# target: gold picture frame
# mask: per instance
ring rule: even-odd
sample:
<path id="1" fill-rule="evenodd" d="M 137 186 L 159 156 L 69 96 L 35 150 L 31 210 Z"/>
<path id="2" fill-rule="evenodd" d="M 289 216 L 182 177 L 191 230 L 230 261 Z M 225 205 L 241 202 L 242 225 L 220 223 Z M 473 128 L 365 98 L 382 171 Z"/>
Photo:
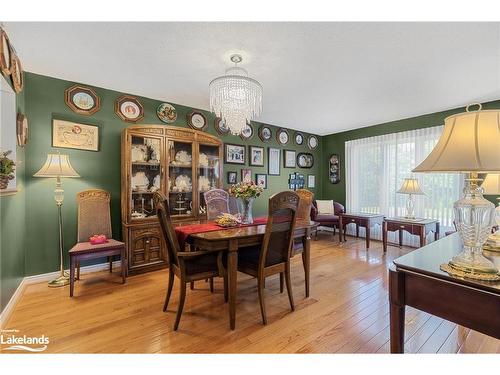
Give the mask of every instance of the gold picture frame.
<path id="1" fill-rule="evenodd" d="M 138 99 L 134 96 L 126 95 L 121 95 L 115 102 L 115 112 L 119 118 L 126 122 L 136 123 L 144 118 L 144 108 Z"/>
<path id="2" fill-rule="evenodd" d="M 100 99 L 96 92 L 92 88 L 84 86 L 78 85 L 73 85 L 65 90 L 64 94 L 65 96 L 65 102 L 68 107 L 74 112 L 80 114 L 89 116 L 95 113 L 100 110 L 101 106 Z"/>
<path id="3" fill-rule="evenodd" d="M 53 119 L 52 126 L 52 147 L 63 148 L 67 148 L 88 151 L 99 151 L 99 127 L 95 125 L 76 123 L 75 122 L 58 119 Z"/>

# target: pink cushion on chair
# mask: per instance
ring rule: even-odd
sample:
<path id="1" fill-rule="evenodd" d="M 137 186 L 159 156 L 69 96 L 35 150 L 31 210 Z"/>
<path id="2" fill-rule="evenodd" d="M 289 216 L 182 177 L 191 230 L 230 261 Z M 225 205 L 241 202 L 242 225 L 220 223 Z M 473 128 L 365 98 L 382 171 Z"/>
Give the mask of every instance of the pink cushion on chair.
<path id="1" fill-rule="evenodd" d="M 122 242 L 112 239 L 108 239 L 108 242 L 101 244 L 93 245 L 89 242 L 80 242 L 78 243 L 70 249 L 69 253 L 93 252 L 101 250 L 117 249 L 126 245 Z"/>

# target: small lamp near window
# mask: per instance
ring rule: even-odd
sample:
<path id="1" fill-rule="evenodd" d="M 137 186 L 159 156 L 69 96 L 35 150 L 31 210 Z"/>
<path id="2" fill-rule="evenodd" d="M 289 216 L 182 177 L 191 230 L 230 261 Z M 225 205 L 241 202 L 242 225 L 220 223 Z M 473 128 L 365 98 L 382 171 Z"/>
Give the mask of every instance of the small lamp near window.
<path id="1" fill-rule="evenodd" d="M 59 248 L 60 266 L 60 276 L 49 282 L 49 287 L 59 287 L 69 284 L 69 275 L 64 272 L 63 255 L 64 242 L 63 241 L 62 212 L 61 207 L 62 207 L 64 196 L 64 191 L 62 188 L 61 177 L 81 177 L 73 168 L 70 163 L 68 155 L 62 155 L 58 153 L 56 154 L 48 154 L 45 164 L 40 169 L 37 173 L 34 174 L 34 177 L 41 177 L 56 178 L 56 187 L 54 191 L 54 196 L 58 209 Z"/>
<path id="2" fill-rule="evenodd" d="M 414 178 L 405 178 L 403 183 L 401 187 L 396 193 L 407 194 L 408 198 L 406 204 L 406 218 L 411 219 L 415 219 L 414 210 L 414 204 L 412 196 L 415 195 L 426 195 L 421 189 L 419 185 L 418 180 Z"/>
<path id="3" fill-rule="evenodd" d="M 482 110 L 481 104 L 472 104 L 467 107 L 465 112 L 450 116 L 445 119 L 445 126 L 442 134 L 438 142 L 426 159 L 415 168 L 412 172 L 445 172 L 468 173 L 463 197 L 454 203 L 454 213 L 457 230 L 463 242 L 463 250 L 451 259 L 448 264 L 440 267 L 450 274 L 469 278 L 485 280 L 493 280 L 500 279 L 497 269 L 493 263 L 482 254 L 482 247 L 485 243 L 494 224 L 495 206 L 483 197 L 483 189 L 479 185 L 478 173 L 500 172 L 500 110 Z M 478 105 L 478 111 L 469 110 L 472 105 Z"/>

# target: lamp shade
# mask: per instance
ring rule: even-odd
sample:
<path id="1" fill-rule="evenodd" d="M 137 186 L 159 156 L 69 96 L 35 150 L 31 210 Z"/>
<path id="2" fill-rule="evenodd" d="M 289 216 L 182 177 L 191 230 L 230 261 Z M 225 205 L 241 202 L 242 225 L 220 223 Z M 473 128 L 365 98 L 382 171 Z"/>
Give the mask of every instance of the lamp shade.
<path id="1" fill-rule="evenodd" d="M 423 195 L 425 194 L 421 189 L 419 185 L 418 180 L 414 178 L 405 178 L 403 183 L 401 187 L 397 192 L 398 193 L 406 194 Z"/>
<path id="2" fill-rule="evenodd" d="M 485 179 L 481 185 L 482 189 L 483 187 L 484 193 L 482 194 L 489 195 L 500 195 L 500 174 L 488 174 Z"/>
<path id="3" fill-rule="evenodd" d="M 478 111 L 469 111 L 470 104 L 465 112 L 450 116 L 445 119 L 445 126 L 442 134 L 437 144 L 427 158 L 416 167 L 412 172 L 493 172 L 500 171 L 500 110 L 481 110 L 481 104 Z"/>
<path id="4" fill-rule="evenodd" d="M 81 177 L 73 168 L 70 163 L 68 155 L 54 154 L 49 153 L 45 163 L 38 172 L 33 175 L 36 177 Z"/>

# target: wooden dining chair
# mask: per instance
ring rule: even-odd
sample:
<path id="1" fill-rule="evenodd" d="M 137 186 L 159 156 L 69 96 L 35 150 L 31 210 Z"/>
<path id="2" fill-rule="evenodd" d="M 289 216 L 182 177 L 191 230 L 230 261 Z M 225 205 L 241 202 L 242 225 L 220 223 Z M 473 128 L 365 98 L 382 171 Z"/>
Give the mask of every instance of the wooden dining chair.
<path id="1" fill-rule="evenodd" d="M 285 278 L 286 284 L 291 310 L 294 311 L 294 305 L 290 275 L 290 262 L 294 229 L 296 220 L 296 214 L 299 204 L 299 197 L 294 191 L 284 191 L 271 196 L 269 200 L 268 219 L 262 245 L 238 251 L 238 270 L 242 272 L 257 278 L 258 284 L 258 292 L 263 323 L 267 325 L 267 320 L 264 295 L 264 285 L 266 277 L 277 274 Z"/>
<path id="2" fill-rule="evenodd" d="M 164 239 L 166 244 L 169 266 L 169 276 L 166 296 L 163 308 L 164 313 L 167 309 L 174 282 L 174 277 L 177 276 L 181 283 L 179 305 L 174 326 L 174 330 L 178 329 L 179 324 L 185 300 L 186 292 L 186 284 L 194 281 L 221 276 L 225 278 L 227 273 L 226 273 L 222 264 L 222 252 L 196 251 L 185 252 L 180 250 L 178 239 L 173 226 L 169 211 L 169 207 L 168 198 L 160 192 L 155 192 L 154 196 L 155 206 L 157 210 L 157 214 Z M 224 287 L 228 283 L 224 281 Z M 226 291 L 223 292 L 226 296 Z"/>
<path id="3" fill-rule="evenodd" d="M 204 196 L 207 209 L 207 220 L 215 220 L 219 216 L 224 213 L 229 213 L 229 194 L 225 190 L 219 189 L 213 189 L 204 193 Z"/>

